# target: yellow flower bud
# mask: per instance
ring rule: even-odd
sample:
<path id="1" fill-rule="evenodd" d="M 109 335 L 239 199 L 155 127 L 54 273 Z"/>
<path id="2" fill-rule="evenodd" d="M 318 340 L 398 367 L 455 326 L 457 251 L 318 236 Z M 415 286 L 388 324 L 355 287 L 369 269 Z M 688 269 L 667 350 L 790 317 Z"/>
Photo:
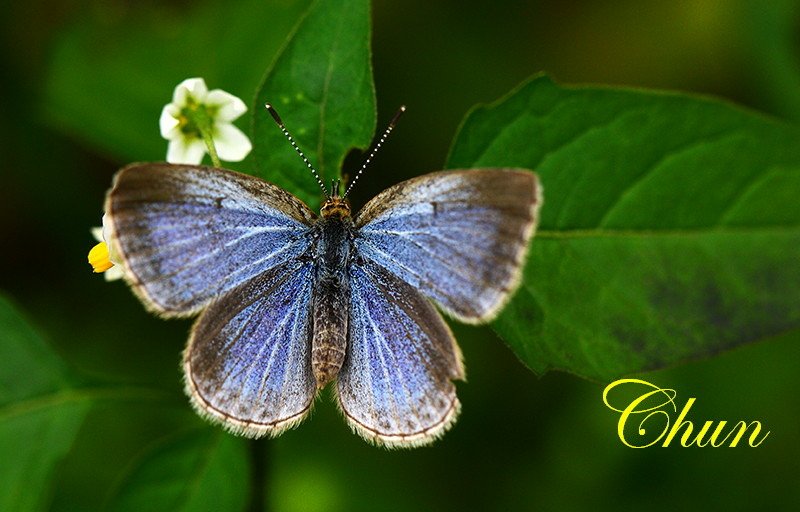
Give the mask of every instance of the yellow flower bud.
<path id="1" fill-rule="evenodd" d="M 105 242 L 100 242 L 91 249 L 88 255 L 88 263 L 92 266 L 95 273 L 101 273 L 113 267 L 115 265 L 110 261 L 108 247 Z"/>

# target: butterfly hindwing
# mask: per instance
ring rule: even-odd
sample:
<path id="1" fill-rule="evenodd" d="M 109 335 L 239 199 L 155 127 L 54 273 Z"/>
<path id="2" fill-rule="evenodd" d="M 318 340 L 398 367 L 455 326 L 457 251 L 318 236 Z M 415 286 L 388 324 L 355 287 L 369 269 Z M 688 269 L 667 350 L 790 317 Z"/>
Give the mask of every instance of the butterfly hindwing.
<path id="1" fill-rule="evenodd" d="M 541 199 L 541 188 L 535 174 L 528 171 L 509 169 L 483 169 L 437 172 L 409 180 L 387 189 L 368 202 L 355 219 L 358 234 L 354 242 L 361 257 L 375 261 L 436 302 L 444 311 L 465 322 L 473 323 L 487 321 L 493 318 L 518 285 L 528 243 L 536 227 Z"/>
<path id="2" fill-rule="evenodd" d="M 186 388 L 199 412 L 235 432 L 254 437 L 277 434 L 300 421 L 310 409 L 317 390 L 311 367 L 311 335 L 310 306 L 313 283 L 313 267 L 310 262 L 293 261 L 274 268 L 234 290 L 208 307 L 195 323 L 184 357 Z"/>
<path id="3" fill-rule="evenodd" d="M 303 253 L 309 246 L 308 229 L 316 216 L 303 203 L 284 190 L 251 176 L 209 167 L 162 164 L 135 164 L 120 171 L 106 201 L 107 222 L 111 229 L 110 244 L 120 254 L 127 278 L 148 307 L 165 316 L 184 316 L 196 313 L 213 298 L 222 295 L 264 272 Z"/>
<path id="4" fill-rule="evenodd" d="M 429 301 L 410 286 L 380 266 L 366 260 L 351 266 L 350 318 L 347 354 L 337 382 L 337 394 L 340 405 L 350 425 L 367 440 L 387 446 L 412 446 L 431 442 L 445 431 L 455 420 L 459 407 L 453 379 L 463 379 L 464 373 L 459 350 L 447 325 Z"/>

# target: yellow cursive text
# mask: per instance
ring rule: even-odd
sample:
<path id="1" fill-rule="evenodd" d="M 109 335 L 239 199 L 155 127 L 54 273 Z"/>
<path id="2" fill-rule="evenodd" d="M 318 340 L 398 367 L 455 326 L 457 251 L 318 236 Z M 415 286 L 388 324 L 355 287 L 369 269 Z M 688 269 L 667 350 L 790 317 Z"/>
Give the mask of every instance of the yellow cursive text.
<path id="1" fill-rule="evenodd" d="M 758 447 L 771 432 L 766 432 L 759 438 L 762 428 L 761 422 L 753 421 L 749 423 L 740 420 L 725 433 L 726 421 L 719 421 L 715 426 L 713 421 L 705 421 L 702 427 L 692 436 L 695 426 L 691 421 L 686 419 L 696 399 L 690 397 L 679 413 L 675 399 L 677 395 L 675 390 L 662 388 L 641 379 L 620 379 L 611 383 L 604 389 L 603 400 L 606 406 L 621 414 L 618 423 L 617 434 L 622 443 L 631 448 L 644 448 L 656 445 L 660 442 L 662 447 L 669 447 L 673 440 L 684 430 L 679 443 L 684 447 L 694 446 L 701 447 L 709 446 L 718 447 L 725 445 L 731 437 L 728 447 L 736 447 L 747 431 L 752 427 L 752 431 L 748 440 L 749 447 Z M 623 407 L 616 407 L 609 402 L 609 394 L 613 389 L 622 386 L 639 386 L 634 390 L 637 396 Z M 638 425 L 637 433 L 641 440 L 633 440 L 626 428 L 634 415 L 645 415 Z M 670 408 L 678 417 L 671 422 Z"/>

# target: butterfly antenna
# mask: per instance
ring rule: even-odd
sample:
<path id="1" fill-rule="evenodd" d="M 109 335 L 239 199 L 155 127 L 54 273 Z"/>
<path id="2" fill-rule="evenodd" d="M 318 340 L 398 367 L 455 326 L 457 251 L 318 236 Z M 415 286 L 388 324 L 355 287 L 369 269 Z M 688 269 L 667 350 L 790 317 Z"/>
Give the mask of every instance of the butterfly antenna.
<path id="1" fill-rule="evenodd" d="M 275 121 L 290 144 L 303 160 L 309 170 L 311 171 L 320 187 L 327 198 L 330 199 L 331 197 L 328 193 L 325 186 L 318 173 L 311 163 L 298 146 L 295 141 L 286 128 L 282 120 L 275 109 L 269 103 L 265 103 L 265 107 Z"/>
<path id="2" fill-rule="evenodd" d="M 406 106 L 401 106 L 390 121 L 389 124 L 371 151 L 361 167 L 353 179 L 348 186 L 342 199 L 346 198 L 353 187 L 363 172 L 371 162 L 377 152 L 393 130 L 397 122 L 406 109 Z"/>

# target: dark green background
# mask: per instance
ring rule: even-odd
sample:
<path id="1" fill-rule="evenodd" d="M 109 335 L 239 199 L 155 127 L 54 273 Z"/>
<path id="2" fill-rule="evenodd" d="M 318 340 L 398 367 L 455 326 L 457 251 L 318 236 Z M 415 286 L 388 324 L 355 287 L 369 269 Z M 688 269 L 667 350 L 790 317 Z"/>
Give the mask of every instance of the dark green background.
<path id="1" fill-rule="evenodd" d="M 0 140 L 4 141 L 0 191 L 0 285 L 74 369 L 89 380 L 151 385 L 175 394 L 174 403 L 157 406 L 107 403 L 93 410 L 57 474 L 51 500 L 53 510 L 90 510 L 99 507 L 141 452 L 195 420 L 180 390 L 179 360 L 190 321 L 162 321 L 148 315 L 126 287 L 91 274 L 84 258 L 93 242 L 87 228 L 99 224 L 103 195 L 115 170 L 130 161 L 156 159 L 167 149 L 157 132 L 157 114 L 179 80 L 196 75 L 249 101 L 261 76 L 306 3 L 285 0 L 237 25 L 258 50 L 233 52 L 238 60 L 221 73 L 218 58 L 233 58 L 219 48 L 233 38 L 220 15 L 237 9 L 207 2 L 10 2 L 3 6 Z M 564 509 L 793 508 L 800 504 L 797 476 L 800 472 L 800 337 L 795 333 L 676 368 L 647 374 L 646 379 L 677 390 L 679 403 L 694 396 L 693 420 L 760 420 L 772 433 L 761 447 L 629 450 L 616 439 L 616 416 L 601 403 L 602 385 L 557 372 L 536 378 L 487 328 L 453 326 L 466 359 L 469 381 L 458 386 L 464 412 L 454 429 L 432 448 L 392 453 L 371 447 L 350 432 L 326 395 L 303 425 L 260 447 L 266 460 L 264 492 L 267 505 L 274 510 Z M 373 57 L 380 125 L 403 103 L 410 108 L 389 143 L 354 195 L 355 208 L 392 182 L 442 167 L 458 124 L 472 104 L 496 100 L 533 73 L 544 70 L 563 83 L 597 83 L 683 90 L 717 95 L 788 120 L 800 120 L 800 63 L 797 56 L 799 8 L 789 1 L 630 1 L 614 2 L 376 2 L 373 6 Z M 113 89 L 139 92 L 144 105 L 92 102 L 86 91 Z M 150 132 L 115 125 L 115 116 L 137 116 Z M 139 74 L 143 63 L 153 63 L 149 73 Z M 153 54 L 154 40 L 165 47 Z"/>

